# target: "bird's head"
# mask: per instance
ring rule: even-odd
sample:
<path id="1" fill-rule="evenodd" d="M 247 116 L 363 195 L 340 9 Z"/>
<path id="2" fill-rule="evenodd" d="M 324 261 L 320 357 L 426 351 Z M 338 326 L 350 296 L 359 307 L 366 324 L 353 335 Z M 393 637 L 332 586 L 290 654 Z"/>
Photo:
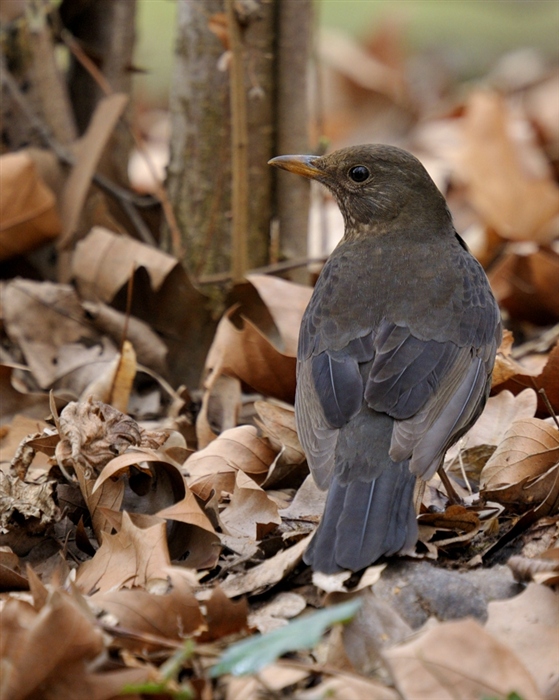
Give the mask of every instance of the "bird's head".
<path id="1" fill-rule="evenodd" d="M 424 217 L 432 221 L 439 219 L 450 222 L 450 216 L 444 198 L 419 160 L 408 152 L 396 147 L 378 144 L 372 144 L 344 148 L 324 156 L 285 155 L 270 159 L 269 164 L 321 182 L 332 192 L 344 216 L 347 230 L 360 230 L 364 224 L 368 227 L 393 221 L 396 217 L 409 218 L 419 223 Z"/>

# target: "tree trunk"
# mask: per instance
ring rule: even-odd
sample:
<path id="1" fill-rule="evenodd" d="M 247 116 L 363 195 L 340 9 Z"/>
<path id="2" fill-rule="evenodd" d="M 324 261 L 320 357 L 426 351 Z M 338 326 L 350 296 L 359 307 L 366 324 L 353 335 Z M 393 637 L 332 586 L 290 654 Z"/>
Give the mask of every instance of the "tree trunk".
<path id="1" fill-rule="evenodd" d="M 281 3 L 278 24 L 279 31 L 278 68 L 277 127 L 276 155 L 305 154 L 309 152 L 308 124 L 308 69 L 310 53 L 312 22 L 312 0 L 288 0 Z M 279 222 L 280 256 L 287 259 L 299 258 L 307 256 L 307 241 L 309 206 L 309 182 L 278 170 L 277 175 L 277 213 Z M 299 283 L 309 282 L 306 268 L 299 268 L 289 275 Z"/>
<path id="2" fill-rule="evenodd" d="M 171 97 L 172 133 L 171 155 L 167 184 L 183 236 L 184 262 L 193 276 L 231 271 L 232 231 L 232 216 L 239 214 L 232 201 L 232 139 L 246 136 L 244 169 L 248 184 L 246 243 L 249 268 L 267 263 L 272 176 L 266 162 L 273 155 L 274 43 L 274 0 L 262 0 L 258 3 L 234 2 L 239 41 L 234 48 L 224 0 L 200 0 L 193 2 L 181 1 L 178 8 L 178 37 Z M 244 101 L 247 122 L 238 125 L 239 114 L 232 110 L 231 78 L 240 47 L 244 77 L 240 83 L 236 82 L 237 98 Z"/>

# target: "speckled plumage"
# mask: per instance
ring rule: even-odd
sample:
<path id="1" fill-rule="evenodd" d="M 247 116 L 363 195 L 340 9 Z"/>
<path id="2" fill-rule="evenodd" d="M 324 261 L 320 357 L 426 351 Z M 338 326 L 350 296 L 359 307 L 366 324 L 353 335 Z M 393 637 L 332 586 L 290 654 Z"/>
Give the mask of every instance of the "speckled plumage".
<path id="1" fill-rule="evenodd" d="M 448 448 L 477 420 L 488 395 L 493 362 L 501 336 L 500 314 L 484 271 L 455 232 L 446 202 L 417 158 L 400 149 L 379 144 L 347 148 L 323 157 L 282 156 L 270 163 L 322 182 L 333 192 L 345 219 L 345 236 L 325 264 L 303 318 L 299 338 L 296 407 L 297 429 L 318 487 L 329 489 L 324 515 L 304 559 L 315 569 L 329 573 L 345 568 L 357 571 L 384 556 L 408 550 L 417 540 L 417 528 L 413 502 L 415 477 L 430 478 L 441 463 Z M 362 182 L 353 181 L 354 174 L 368 177 Z"/>

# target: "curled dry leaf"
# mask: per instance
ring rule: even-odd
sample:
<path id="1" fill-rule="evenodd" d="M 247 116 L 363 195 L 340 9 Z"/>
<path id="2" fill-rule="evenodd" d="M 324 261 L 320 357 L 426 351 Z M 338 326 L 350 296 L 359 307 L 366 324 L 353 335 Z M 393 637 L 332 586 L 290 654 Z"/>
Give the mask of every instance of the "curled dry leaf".
<path id="1" fill-rule="evenodd" d="M 41 178 L 31 157 L 24 150 L 16 153 L 5 153 L 0 158 L 0 260 L 5 260 L 16 255 L 21 255 L 47 243 L 61 232 L 61 224 L 56 208 L 56 201 L 53 193 Z"/>
<path id="2" fill-rule="evenodd" d="M 296 356 L 299 331 L 303 314 L 310 300 L 312 293 L 312 288 L 269 275 L 259 275 L 253 274 L 247 276 L 248 281 L 254 286 L 267 307 L 279 332 L 283 344 L 282 351 L 288 356 Z"/>
<path id="3" fill-rule="evenodd" d="M 521 374 L 530 376 L 538 374 L 518 363 L 512 356 L 512 348 L 514 340 L 512 332 L 504 328 L 502 341 L 497 353 L 495 364 L 492 376 L 492 387 L 499 386 L 512 377 Z"/>
<path id="4" fill-rule="evenodd" d="M 525 700 L 541 700 L 535 681 L 520 658 L 505 644 L 486 632 L 473 618 L 459 621 L 444 622 L 426 629 L 413 640 L 383 652 L 396 686 L 406 700 L 423 700 L 430 697 L 439 700 L 456 700 L 455 688 L 460 688 L 460 700 L 477 700 L 481 697 L 507 697 L 514 692 Z"/>
<path id="5" fill-rule="evenodd" d="M 117 353 L 111 361 L 105 367 L 100 376 L 96 376 L 94 380 L 88 384 L 81 394 L 79 400 L 83 402 L 89 398 L 111 405 L 119 411 L 126 412 L 128 405 L 135 375 L 137 370 L 136 356 L 132 344 L 126 340 L 123 344 L 121 352 Z"/>
<path id="6" fill-rule="evenodd" d="M 486 497 L 501 502 L 541 503 L 548 495 L 556 479 L 559 466 L 559 432 L 556 427 L 536 418 L 532 418 L 514 422 L 498 447 L 483 469 L 481 476 L 482 491 Z"/>
<path id="7" fill-rule="evenodd" d="M 296 357 L 279 352 L 268 339 L 251 321 L 239 314 L 237 305 L 228 310 L 220 321 L 206 361 L 207 381 L 211 381 L 212 374 L 225 374 L 235 377 L 259 393 L 291 403 L 293 402 L 295 389 L 295 373 Z"/>
<path id="8" fill-rule="evenodd" d="M 65 407 L 58 420 L 60 441 L 56 447 L 56 459 L 62 469 L 74 471 L 78 479 L 84 500 L 91 514 L 95 533 L 99 541 L 105 526 L 105 518 L 100 507 L 116 510 L 120 509 L 124 493 L 124 483 L 107 481 L 102 489 L 94 490 L 95 480 L 106 464 L 110 462 L 116 453 L 121 453 L 131 446 L 157 447 L 163 443 L 167 437 L 165 433 L 152 432 L 144 430 L 132 419 L 111 406 L 91 399 L 81 403 L 72 402 Z"/>
<path id="9" fill-rule="evenodd" d="M 276 454 L 266 439 L 259 437 L 256 429 L 252 426 L 239 426 L 223 433 L 206 447 L 190 456 L 185 463 L 184 470 L 188 472 L 187 482 L 192 491 L 203 500 L 207 502 L 213 490 L 219 495 L 222 491 L 233 494 L 235 483 L 235 471 L 240 470 L 246 473 L 259 484 L 263 481 Z"/>
<path id="10" fill-rule="evenodd" d="M 230 576 L 221 584 L 226 595 L 233 597 L 249 593 L 259 593 L 263 592 L 280 581 L 299 564 L 312 535 L 308 535 L 290 547 L 279 552 L 262 563 L 250 569 L 245 573 L 234 574 Z"/>
<path id="11" fill-rule="evenodd" d="M 191 491 L 187 486 L 184 499 L 158 512 L 158 516 L 167 520 L 170 524 L 167 529 L 168 544 L 171 560 L 179 559 L 188 567 L 198 569 L 211 569 L 217 564 L 221 550 L 219 537 Z"/>
<path id="12" fill-rule="evenodd" d="M 509 244 L 501 258 L 490 271 L 489 278 L 496 297 L 501 307 L 506 310 L 513 319 L 527 321 L 539 325 L 548 325 L 559 321 L 559 250 L 557 245 L 538 248 L 535 244 Z"/>

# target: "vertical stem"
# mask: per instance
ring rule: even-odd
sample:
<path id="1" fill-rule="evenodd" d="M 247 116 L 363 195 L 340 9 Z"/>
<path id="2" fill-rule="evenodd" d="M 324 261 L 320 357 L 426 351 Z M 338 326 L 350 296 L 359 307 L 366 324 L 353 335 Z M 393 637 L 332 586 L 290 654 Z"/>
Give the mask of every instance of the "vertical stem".
<path id="1" fill-rule="evenodd" d="M 232 129 L 231 142 L 232 164 L 232 253 L 231 268 L 233 281 L 237 281 L 242 279 L 248 265 L 247 237 L 248 229 L 248 136 L 246 94 L 244 80 L 243 46 L 240 27 L 234 9 L 234 0 L 226 0 L 227 13 L 231 53 L 230 78 L 230 96 Z"/>

